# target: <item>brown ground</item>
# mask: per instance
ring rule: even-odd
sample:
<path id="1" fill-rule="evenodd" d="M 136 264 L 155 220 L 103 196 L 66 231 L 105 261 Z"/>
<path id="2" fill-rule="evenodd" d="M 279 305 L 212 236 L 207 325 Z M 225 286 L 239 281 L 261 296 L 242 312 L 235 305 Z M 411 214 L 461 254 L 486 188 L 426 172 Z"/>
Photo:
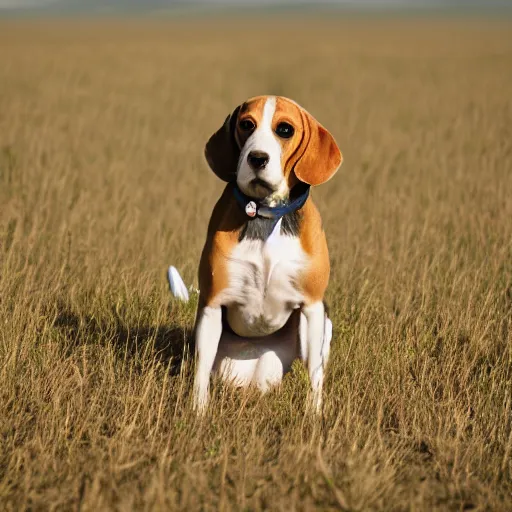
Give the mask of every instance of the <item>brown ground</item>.
<path id="1" fill-rule="evenodd" d="M 380 20 L 252 20 L 248 17 L 218 23 L 132 22 L 0 22 L 0 501 L 2 509 L 132 509 L 331 510 L 512 510 L 512 22 Z M 178 365 L 193 323 L 194 307 L 173 303 L 165 281 L 165 267 L 175 264 L 192 284 L 209 215 L 222 185 L 207 168 L 202 155 L 204 142 L 234 106 L 249 96 L 265 93 L 285 94 L 299 101 L 335 134 L 346 160 L 336 179 L 314 192 L 325 223 L 333 267 L 328 297 L 335 329 L 333 355 L 329 364 L 323 421 L 304 414 L 308 379 L 299 363 L 280 389 L 265 396 L 214 385 L 212 406 L 203 422 L 190 409 L 191 364 Z"/>

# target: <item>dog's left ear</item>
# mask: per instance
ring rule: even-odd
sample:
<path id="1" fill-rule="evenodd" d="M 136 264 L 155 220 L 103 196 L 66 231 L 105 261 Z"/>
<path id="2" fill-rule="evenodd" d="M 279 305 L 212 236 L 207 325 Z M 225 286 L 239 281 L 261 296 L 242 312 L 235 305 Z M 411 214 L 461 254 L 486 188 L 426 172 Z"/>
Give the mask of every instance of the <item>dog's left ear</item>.
<path id="1" fill-rule="evenodd" d="M 236 177 L 236 173 L 240 150 L 235 137 L 235 131 L 240 105 L 226 119 L 223 125 L 209 139 L 205 147 L 205 157 L 212 171 L 221 179 L 228 182 L 233 181 Z"/>
<path id="2" fill-rule="evenodd" d="M 313 186 L 319 185 L 329 180 L 337 171 L 343 160 L 342 155 L 333 137 L 328 130 L 323 127 L 316 119 L 303 109 L 301 111 L 304 128 L 303 151 L 302 155 L 296 163 L 294 168 L 295 174 L 299 180 Z"/>

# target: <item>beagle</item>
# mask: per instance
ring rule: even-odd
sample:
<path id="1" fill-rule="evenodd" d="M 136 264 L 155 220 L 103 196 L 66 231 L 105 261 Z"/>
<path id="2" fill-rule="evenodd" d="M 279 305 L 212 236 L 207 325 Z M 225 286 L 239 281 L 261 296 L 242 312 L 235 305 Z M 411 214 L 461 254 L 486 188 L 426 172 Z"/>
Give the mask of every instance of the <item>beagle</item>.
<path id="1" fill-rule="evenodd" d="M 196 369 L 194 384 L 194 408 L 202 413 L 207 405 L 210 374 L 215 369 L 225 378 L 241 385 L 254 383 L 264 390 L 280 380 L 295 358 L 300 357 L 306 362 L 311 383 L 313 404 L 317 411 L 321 406 L 324 368 L 328 355 L 332 329 L 323 301 L 330 270 L 328 250 L 320 215 L 309 193 L 311 187 L 327 182 L 341 165 L 342 155 L 332 135 L 306 111 L 290 99 L 277 96 L 257 96 L 238 106 L 206 143 L 205 156 L 212 171 L 227 184 L 212 213 L 199 266 L 199 301 L 195 327 Z"/>

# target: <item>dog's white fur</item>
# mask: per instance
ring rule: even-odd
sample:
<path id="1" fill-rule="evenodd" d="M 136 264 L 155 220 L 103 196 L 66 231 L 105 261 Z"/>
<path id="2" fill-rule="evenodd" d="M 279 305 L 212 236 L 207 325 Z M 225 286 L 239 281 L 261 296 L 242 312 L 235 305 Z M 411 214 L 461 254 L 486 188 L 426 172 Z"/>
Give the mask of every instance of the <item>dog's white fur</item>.
<path id="1" fill-rule="evenodd" d="M 260 191 L 249 183 L 257 176 L 248 163 L 248 156 L 250 152 L 255 150 L 266 152 L 270 158 L 264 170 L 257 175 L 276 190 L 275 195 L 280 197 L 285 195 L 288 191 L 288 188 L 281 165 L 281 146 L 277 140 L 271 126 L 276 107 L 276 97 L 269 97 L 266 102 L 263 111 L 263 116 L 260 124 L 246 142 L 241 150 L 238 164 L 237 177 L 237 184 L 244 193 L 250 196 L 259 197 L 265 197 L 269 191 Z"/>
<path id="2" fill-rule="evenodd" d="M 304 296 L 294 287 L 294 280 L 305 264 L 306 257 L 297 237 L 287 236 L 280 233 L 281 221 L 279 221 L 268 239 L 264 242 L 260 240 L 244 240 L 236 246 L 230 258 L 229 266 L 230 286 L 221 293 L 219 299 L 225 304 L 231 304 L 227 311 L 228 323 L 236 334 L 247 337 L 264 336 L 274 333 L 283 327 L 294 310 L 299 308 Z"/>
<path id="3" fill-rule="evenodd" d="M 300 358 L 304 363 L 308 360 L 307 337 L 308 322 L 304 313 L 300 313 L 299 324 L 299 343 L 297 343 L 296 332 L 293 325 L 286 324 L 281 330 L 265 336 L 257 337 L 241 337 L 227 330 L 222 332 L 216 354 L 211 351 L 207 354 L 206 364 L 213 358 L 212 368 L 214 372 L 219 374 L 224 381 L 243 387 L 254 385 L 265 393 L 271 387 L 280 383 L 285 373 L 289 371 L 294 360 Z M 324 336 L 321 353 L 323 365 L 327 364 L 332 336 L 332 324 L 329 318 L 325 317 Z M 186 302 L 188 298 L 175 291 L 184 288 L 184 284 L 177 270 L 173 267 L 168 274 L 171 290 L 175 297 Z M 214 318 L 217 310 L 211 311 L 205 307 L 201 322 L 210 323 L 212 313 Z"/>

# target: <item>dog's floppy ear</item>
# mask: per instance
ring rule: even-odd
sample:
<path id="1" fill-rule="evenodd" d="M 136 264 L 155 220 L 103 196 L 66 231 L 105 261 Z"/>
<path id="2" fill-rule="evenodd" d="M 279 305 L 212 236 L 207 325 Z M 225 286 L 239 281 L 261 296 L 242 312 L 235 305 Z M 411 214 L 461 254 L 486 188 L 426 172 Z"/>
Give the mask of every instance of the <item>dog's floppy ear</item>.
<path id="1" fill-rule="evenodd" d="M 205 156 L 208 163 L 213 172 L 221 179 L 228 182 L 233 181 L 236 177 L 236 172 L 240 150 L 235 137 L 235 131 L 240 105 L 226 119 L 224 123 L 209 139 L 205 147 Z"/>
<path id="2" fill-rule="evenodd" d="M 303 149 L 303 153 L 295 165 L 294 170 L 295 174 L 299 180 L 310 185 L 319 185 L 329 180 L 337 171 L 343 160 L 342 155 L 332 135 L 316 119 L 303 109 L 301 109 L 301 113 L 304 127 Z"/>

